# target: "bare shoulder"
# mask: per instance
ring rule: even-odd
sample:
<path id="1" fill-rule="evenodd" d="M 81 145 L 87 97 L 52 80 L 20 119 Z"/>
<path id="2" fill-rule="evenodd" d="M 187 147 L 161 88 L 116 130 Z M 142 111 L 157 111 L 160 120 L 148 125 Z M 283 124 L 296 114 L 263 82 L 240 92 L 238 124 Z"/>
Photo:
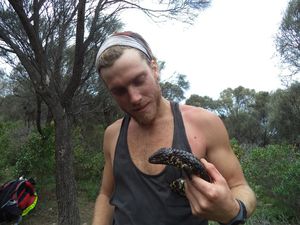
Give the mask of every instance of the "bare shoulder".
<path id="1" fill-rule="evenodd" d="M 201 125 L 201 127 L 204 126 L 207 128 L 206 126 L 213 128 L 215 126 L 219 126 L 223 124 L 221 120 L 216 114 L 205 109 L 204 108 L 187 105 L 181 105 L 180 107 L 182 114 L 184 118 L 187 122 L 192 123 L 196 125 Z"/>
<path id="2" fill-rule="evenodd" d="M 182 114 L 187 135 L 191 146 L 194 153 L 198 154 L 201 156 L 205 155 L 210 157 L 211 153 L 221 150 L 224 151 L 229 151 L 229 140 L 227 131 L 222 121 L 218 115 L 203 108 L 186 105 L 181 105 L 180 108 Z"/>
<path id="3" fill-rule="evenodd" d="M 205 157 L 209 162 L 213 163 L 218 170 L 226 179 L 230 186 L 234 186 L 242 180 L 243 180 L 243 176 L 241 170 L 240 165 L 231 148 L 228 134 L 223 122 L 219 116 L 202 108 L 190 106 L 182 105 L 180 108 L 184 119 L 186 132 L 190 138 L 189 137 L 189 142 L 192 148 L 194 154 L 199 157 Z M 197 139 L 193 138 L 197 136 Z M 194 140 L 200 140 L 197 142 Z"/>
<path id="4" fill-rule="evenodd" d="M 109 153 L 109 155 L 113 154 L 116 145 L 123 119 L 119 119 L 107 127 L 104 134 L 104 144 L 103 142 L 104 151 L 106 154 Z"/>
<path id="5" fill-rule="evenodd" d="M 105 134 L 105 137 L 111 137 L 115 135 L 117 134 L 115 133 L 119 133 L 119 132 L 122 122 L 123 119 L 119 119 L 113 123 L 106 128 L 105 132 L 104 136 Z"/>

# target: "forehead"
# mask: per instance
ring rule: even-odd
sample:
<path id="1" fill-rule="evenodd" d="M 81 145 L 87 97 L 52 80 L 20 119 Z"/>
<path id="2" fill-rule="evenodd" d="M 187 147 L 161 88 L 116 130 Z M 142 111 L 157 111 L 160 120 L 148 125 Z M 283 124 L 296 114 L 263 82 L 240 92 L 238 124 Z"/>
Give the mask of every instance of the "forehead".
<path id="1" fill-rule="evenodd" d="M 146 60 L 143 58 L 138 50 L 131 48 L 129 49 L 125 49 L 122 55 L 114 62 L 112 66 L 104 68 L 101 69 L 101 75 L 105 82 L 110 82 L 117 79 L 122 79 L 126 78 L 128 79 L 132 78 L 140 73 L 147 71 L 150 68 Z"/>

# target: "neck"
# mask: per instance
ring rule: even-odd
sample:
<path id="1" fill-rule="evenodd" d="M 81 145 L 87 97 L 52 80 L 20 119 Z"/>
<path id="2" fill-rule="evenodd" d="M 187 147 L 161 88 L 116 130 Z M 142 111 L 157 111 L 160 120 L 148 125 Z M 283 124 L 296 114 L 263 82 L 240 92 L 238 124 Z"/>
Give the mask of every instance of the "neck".
<path id="1" fill-rule="evenodd" d="M 155 127 L 159 124 L 161 124 L 161 122 L 167 118 L 170 118 L 170 114 L 172 114 L 171 110 L 170 101 L 162 97 L 159 102 L 158 105 L 158 109 L 155 117 L 151 123 L 147 124 L 142 124 L 135 121 L 140 128 L 145 129 L 150 129 Z"/>

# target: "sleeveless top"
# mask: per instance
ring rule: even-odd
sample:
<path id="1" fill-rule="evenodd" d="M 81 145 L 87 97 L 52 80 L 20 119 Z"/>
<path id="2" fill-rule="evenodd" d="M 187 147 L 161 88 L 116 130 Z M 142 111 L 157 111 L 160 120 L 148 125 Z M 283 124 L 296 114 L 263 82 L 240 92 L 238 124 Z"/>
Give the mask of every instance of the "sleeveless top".
<path id="1" fill-rule="evenodd" d="M 115 225 L 192 225 L 207 225 L 208 221 L 192 215 L 191 209 L 187 198 L 174 193 L 169 187 L 170 182 L 183 176 L 182 171 L 172 166 L 166 166 L 162 172 L 156 175 L 149 175 L 144 173 L 137 168 L 130 157 L 127 140 L 127 131 L 130 120 L 130 116 L 125 116 L 123 120 L 117 143 L 113 165 L 113 171 L 115 182 L 115 188 L 112 196 L 110 202 L 115 208 L 113 219 Z M 192 152 L 187 139 L 182 117 L 178 103 L 171 103 L 174 122 L 174 131 L 172 147 Z"/>

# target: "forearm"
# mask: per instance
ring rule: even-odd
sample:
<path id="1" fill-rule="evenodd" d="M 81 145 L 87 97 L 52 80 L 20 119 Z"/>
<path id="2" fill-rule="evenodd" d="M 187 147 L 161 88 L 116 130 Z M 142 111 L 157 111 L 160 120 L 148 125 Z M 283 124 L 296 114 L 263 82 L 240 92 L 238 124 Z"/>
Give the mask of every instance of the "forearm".
<path id="1" fill-rule="evenodd" d="M 92 225 L 111 225 L 112 223 L 113 214 L 114 208 L 109 202 L 109 198 L 107 196 L 100 193 L 97 198 L 95 205 L 93 221 Z"/>
<path id="2" fill-rule="evenodd" d="M 250 217 L 253 213 L 255 211 L 256 205 L 256 198 L 255 194 L 249 186 L 245 184 L 246 185 L 240 185 L 236 187 L 231 188 L 231 190 L 235 198 L 241 200 L 244 204 L 246 208 L 247 212 L 247 217 Z"/>

